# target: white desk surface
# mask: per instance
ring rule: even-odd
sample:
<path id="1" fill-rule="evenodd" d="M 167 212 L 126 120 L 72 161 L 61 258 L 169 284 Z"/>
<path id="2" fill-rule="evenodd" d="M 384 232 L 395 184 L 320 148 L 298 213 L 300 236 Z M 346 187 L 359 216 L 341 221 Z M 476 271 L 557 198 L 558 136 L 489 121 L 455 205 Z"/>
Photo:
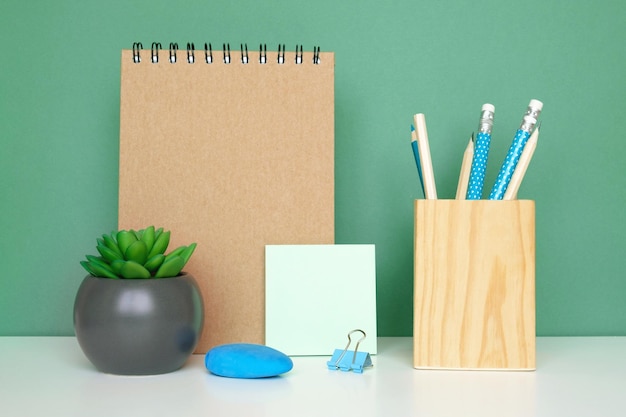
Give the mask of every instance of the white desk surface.
<path id="1" fill-rule="evenodd" d="M 532 372 L 460 371 L 416 370 L 412 368 L 412 338 L 379 338 L 378 355 L 372 357 L 374 365 L 362 374 L 329 371 L 326 366 L 327 357 L 294 357 L 294 369 L 282 377 L 260 380 L 245 380 L 222 378 L 209 374 L 204 368 L 204 355 L 193 355 L 182 369 L 166 375 L 142 377 L 124 377 L 99 373 L 84 356 L 74 337 L 0 337 L 0 415 L 7 416 L 117 417 L 254 416 L 385 416 L 392 417 L 415 416 L 525 416 L 603 416 L 626 416 L 626 337 L 543 337 L 537 339 L 537 370 Z"/>

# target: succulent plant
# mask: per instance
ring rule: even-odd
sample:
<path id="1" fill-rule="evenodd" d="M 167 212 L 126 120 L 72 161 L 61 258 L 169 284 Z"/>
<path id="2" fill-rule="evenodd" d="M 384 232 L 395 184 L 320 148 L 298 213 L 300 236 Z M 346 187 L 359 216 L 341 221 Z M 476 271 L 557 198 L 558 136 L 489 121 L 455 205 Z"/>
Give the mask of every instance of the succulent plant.
<path id="1" fill-rule="evenodd" d="M 186 246 L 181 246 L 165 255 L 170 239 L 170 232 L 151 226 L 140 230 L 122 230 L 104 235 L 97 239 L 97 250 L 100 256 L 86 255 L 87 260 L 79 262 L 92 276 L 116 279 L 122 278 L 133 279 L 164 278 L 178 276 L 196 248 L 196 242 Z"/>

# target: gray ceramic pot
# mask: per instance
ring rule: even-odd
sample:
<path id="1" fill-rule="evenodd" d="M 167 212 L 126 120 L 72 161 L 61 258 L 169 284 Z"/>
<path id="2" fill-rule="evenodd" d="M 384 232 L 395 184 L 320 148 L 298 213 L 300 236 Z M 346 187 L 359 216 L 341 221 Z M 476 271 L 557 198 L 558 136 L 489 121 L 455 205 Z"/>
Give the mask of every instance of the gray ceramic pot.
<path id="1" fill-rule="evenodd" d="M 74 326 L 76 337 L 85 355 L 101 372 L 124 375 L 150 375 L 171 372 L 180 368 L 195 348 L 199 339 L 204 317 L 202 298 L 195 279 L 188 273 L 171 278 L 151 279 L 112 279 L 87 276 L 79 287 L 74 306 Z"/>

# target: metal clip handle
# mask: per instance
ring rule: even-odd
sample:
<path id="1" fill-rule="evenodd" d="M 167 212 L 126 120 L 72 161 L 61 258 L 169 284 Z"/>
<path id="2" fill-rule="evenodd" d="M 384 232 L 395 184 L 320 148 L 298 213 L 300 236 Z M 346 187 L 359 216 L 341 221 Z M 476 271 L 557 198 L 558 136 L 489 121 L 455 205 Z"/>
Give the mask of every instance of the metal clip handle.
<path id="1" fill-rule="evenodd" d="M 341 354 L 336 361 L 334 365 L 338 369 L 341 361 L 350 347 L 352 341 L 351 339 L 351 335 L 358 332 L 362 333 L 363 336 L 357 341 L 353 355 L 352 362 L 350 363 L 354 364 L 357 356 L 358 348 L 361 342 L 366 338 L 366 333 L 360 329 L 356 329 L 349 332 L 347 336 L 348 338 L 348 342 L 346 346 Z"/>

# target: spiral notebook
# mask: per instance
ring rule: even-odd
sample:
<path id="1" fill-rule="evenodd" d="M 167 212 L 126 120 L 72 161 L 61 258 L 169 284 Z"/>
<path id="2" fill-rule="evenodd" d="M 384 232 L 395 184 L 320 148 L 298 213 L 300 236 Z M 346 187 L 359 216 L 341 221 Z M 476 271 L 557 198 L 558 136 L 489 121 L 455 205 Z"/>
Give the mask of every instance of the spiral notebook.
<path id="1" fill-rule="evenodd" d="M 172 231 L 171 248 L 197 241 L 197 249 L 185 269 L 198 280 L 205 307 L 204 328 L 195 353 L 202 353 L 219 344 L 240 342 L 261 343 L 265 342 L 264 249 L 266 244 L 334 244 L 334 56 L 333 52 L 305 51 L 300 47 L 288 51 L 282 46 L 270 52 L 265 46 L 253 51 L 244 46 L 231 50 L 227 44 L 217 50 L 208 45 L 197 50 L 190 43 L 185 50 L 172 43 L 168 49 L 154 43 L 149 50 L 136 43 L 131 50 L 122 50 L 121 77 L 119 190 L 119 229 L 142 228 L 153 224 Z"/>

